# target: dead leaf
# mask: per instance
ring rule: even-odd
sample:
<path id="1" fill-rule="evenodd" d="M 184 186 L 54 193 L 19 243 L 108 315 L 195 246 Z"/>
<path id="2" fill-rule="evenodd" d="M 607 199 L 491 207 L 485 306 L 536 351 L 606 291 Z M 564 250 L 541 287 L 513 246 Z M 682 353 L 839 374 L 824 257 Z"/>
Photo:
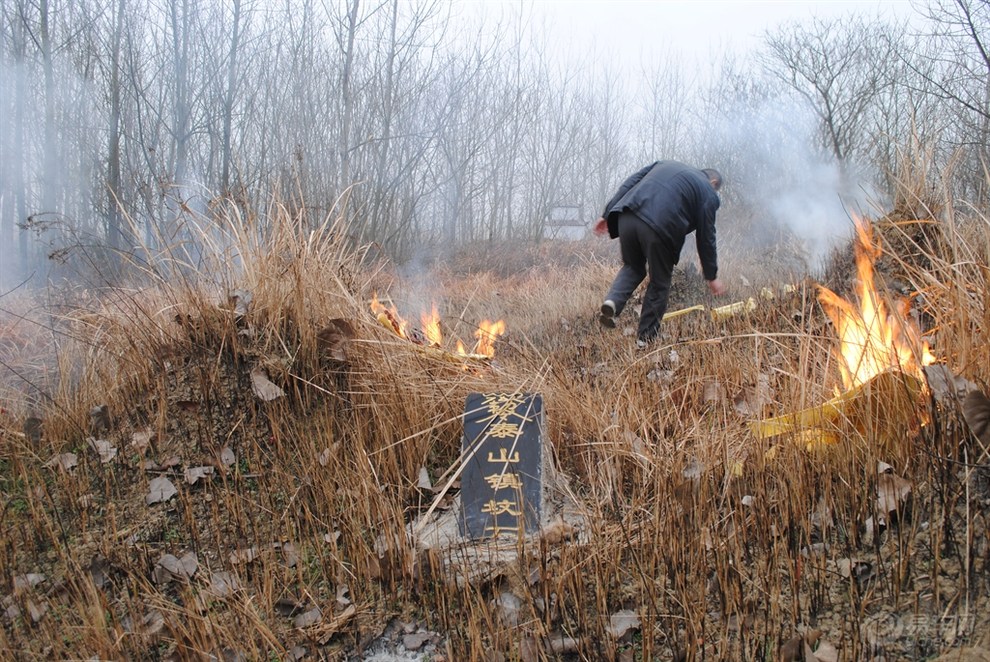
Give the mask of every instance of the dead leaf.
<path id="1" fill-rule="evenodd" d="M 319 464 L 323 467 L 326 467 L 329 462 L 331 455 L 331 451 L 329 448 L 325 448 L 320 454 L 318 460 Z"/>
<path id="2" fill-rule="evenodd" d="M 544 528 L 541 534 L 541 539 L 549 545 L 556 545 L 571 539 L 577 534 L 577 528 L 561 519 L 558 519 Z"/>
<path id="3" fill-rule="evenodd" d="M 419 471 L 417 484 L 417 488 L 423 490 L 432 490 L 432 485 L 427 468 L 424 465 Z"/>
<path id="4" fill-rule="evenodd" d="M 167 470 L 178 466 L 182 464 L 181 460 L 178 456 L 174 456 L 174 455 L 167 458 L 162 462 L 161 467 L 162 470 Z"/>
<path id="5" fill-rule="evenodd" d="M 236 550 L 230 554 L 229 559 L 232 565 L 242 565 L 252 563 L 259 555 L 259 549 L 255 546 Z"/>
<path id="6" fill-rule="evenodd" d="M 406 650 L 411 651 L 419 651 L 424 645 L 430 641 L 433 635 L 428 632 L 421 632 L 402 635 L 402 643 Z"/>
<path id="7" fill-rule="evenodd" d="M 722 403 L 725 399 L 725 390 L 722 384 L 719 381 L 713 380 L 705 383 L 703 393 L 703 402 L 707 404 L 714 403 Z"/>
<path id="8" fill-rule="evenodd" d="M 90 426 L 91 434 L 96 435 L 110 430 L 111 424 L 107 405 L 98 405 L 91 408 L 89 413 L 90 419 Z"/>
<path id="9" fill-rule="evenodd" d="M 346 584 L 339 584 L 336 590 L 336 601 L 339 606 L 345 607 L 352 603 L 348 596 L 349 592 L 349 586 Z"/>
<path id="10" fill-rule="evenodd" d="M 140 629 L 140 633 L 145 636 L 153 636 L 161 632 L 165 624 L 164 618 L 161 612 L 157 610 L 150 610 L 142 619 Z"/>
<path id="11" fill-rule="evenodd" d="M 879 474 L 877 486 L 877 510 L 879 514 L 885 517 L 889 514 L 896 511 L 913 490 L 911 482 L 892 473 Z"/>
<path id="12" fill-rule="evenodd" d="M 253 393 L 260 399 L 267 402 L 284 396 L 285 392 L 275 384 L 269 380 L 263 368 L 256 366 L 250 371 L 250 376 Z"/>
<path id="13" fill-rule="evenodd" d="M 88 441 L 89 446 L 99 455 L 101 463 L 105 464 L 111 461 L 117 454 L 117 448 L 115 447 L 108 441 L 100 439 L 89 438 Z"/>
<path id="14" fill-rule="evenodd" d="M 193 552 L 188 552 L 181 557 L 180 560 L 181 566 L 186 578 L 191 578 L 196 572 L 198 568 L 198 560 L 197 555 Z"/>
<path id="15" fill-rule="evenodd" d="M 340 318 L 330 319 L 327 326 L 317 333 L 317 345 L 320 351 L 336 361 L 347 362 L 347 350 L 350 345 L 349 341 L 357 336 L 353 326 L 348 320 Z"/>
<path id="16" fill-rule="evenodd" d="M 337 542 L 340 538 L 342 534 L 339 530 L 335 530 L 335 531 L 328 533 L 323 536 L 324 542 L 329 544 L 333 544 Z"/>
<path id="17" fill-rule="evenodd" d="M 625 430 L 623 433 L 623 440 L 628 446 L 633 454 L 642 458 L 647 457 L 648 451 L 646 443 L 640 436 L 629 430 Z"/>
<path id="18" fill-rule="evenodd" d="M 837 559 L 836 564 L 840 575 L 844 578 L 851 578 L 855 579 L 857 583 L 862 583 L 872 578 L 874 574 L 873 565 L 871 562 L 864 560 L 847 558 Z"/>
<path id="19" fill-rule="evenodd" d="M 814 657 L 817 662 L 838 662 L 839 658 L 839 654 L 837 648 L 827 640 L 821 640 L 814 652 Z"/>
<path id="20" fill-rule="evenodd" d="M 191 486 L 196 485 L 199 480 L 203 478 L 211 477 L 214 472 L 214 467 L 210 466 L 188 467 L 184 473 L 184 479 L 187 484 Z"/>
<path id="21" fill-rule="evenodd" d="M 682 472 L 683 478 L 693 481 L 697 481 L 703 475 L 704 467 L 700 461 L 697 458 L 691 457 Z"/>
<path id="22" fill-rule="evenodd" d="M 933 364 L 922 369 L 931 392 L 939 402 L 949 402 L 965 398 L 967 393 L 977 389 L 976 384 L 960 376 L 955 375 L 945 364 Z"/>
<path id="23" fill-rule="evenodd" d="M 278 599 L 275 603 L 274 606 L 275 611 L 281 615 L 287 617 L 291 617 L 299 613 L 304 609 L 305 605 L 304 603 L 290 596 L 286 596 Z"/>
<path id="24" fill-rule="evenodd" d="M 322 619 L 322 613 L 318 607 L 315 606 L 310 609 L 296 616 L 293 622 L 294 627 L 302 629 L 308 627 L 318 624 Z"/>
<path id="25" fill-rule="evenodd" d="M 620 610 L 610 616 L 610 623 L 606 631 L 615 639 L 618 640 L 625 636 L 629 631 L 638 629 L 641 624 L 640 619 L 634 611 L 630 610 Z"/>
<path id="26" fill-rule="evenodd" d="M 54 456 L 42 465 L 45 468 L 49 468 L 53 469 L 57 467 L 65 471 L 70 471 L 76 467 L 78 463 L 78 458 L 76 454 L 72 453 L 63 453 Z"/>
<path id="27" fill-rule="evenodd" d="M 580 648 L 581 640 L 576 638 L 565 636 L 563 633 L 557 632 L 548 636 L 552 651 L 557 654 L 572 653 L 576 653 Z"/>
<path id="28" fill-rule="evenodd" d="M 8 596 L 3 599 L 0 605 L 3 609 L 3 615 L 5 620 L 9 621 L 13 621 L 21 615 L 21 610 L 14 601 L 12 597 Z"/>
<path id="29" fill-rule="evenodd" d="M 191 551 L 179 558 L 171 554 L 164 554 L 158 561 L 153 577 L 156 583 L 162 584 L 174 580 L 187 581 L 192 578 L 198 568 L 198 560 L 196 554 Z"/>
<path id="30" fill-rule="evenodd" d="M 760 374 L 757 378 L 756 383 L 745 386 L 733 399 L 733 408 L 740 415 L 746 417 L 753 417 L 761 415 L 765 407 L 772 402 L 773 392 L 771 388 L 769 375 Z"/>
<path id="31" fill-rule="evenodd" d="M 221 650 L 222 662 L 249 662 L 249 658 L 242 652 L 228 647 L 226 647 Z"/>
<path id="32" fill-rule="evenodd" d="M 42 573 L 25 573 L 27 574 L 16 575 L 12 578 L 13 588 L 13 595 L 18 596 L 42 583 L 46 580 L 46 576 Z"/>
<path id="33" fill-rule="evenodd" d="M 236 289 L 228 295 L 228 304 L 233 310 L 235 316 L 240 317 L 246 316 L 249 310 L 253 299 L 253 295 L 250 291 L 242 289 Z"/>
<path id="34" fill-rule="evenodd" d="M 964 419 L 975 436 L 985 445 L 990 445 L 990 399 L 982 391 L 972 390 L 966 396 L 962 405 Z"/>
<path id="35" fill-rule="evenodd" d="M 521 599 L 510 592 L 502 591 L 491 603 L 492 608 L 496 611 L 502 623 L 509 627 L 516 627 L 519 623 L 522 604 Z"/>
<path id="36" fill-rule="evenodd" d="M 241 588 L 237 576 L 229 572 L 215 572 L 211 574 L 210 583 L 207 590 L 212 596 L 222 599 L 228 597 Z"/>
<path id="37" fill-rule="evenodd" d="M 318 642 L 320 645 L 324 645 L 356 614 L 357 610 L 356 605 L 352 604 L 342 612 L 334 617 L 332 621 L 326 624 L 321 630 L 324 633 L 319 637 Z"/>
<path id="38" fill-rule="evenodd" d="M 224 447 L 221 452 L 220 457 L 220 461 L 222 465 L 228 467 L 234 465 L 236 462 L 236 456 L 233 450 L 229 447 Z"/>
<path id="39" fill-rule="evenodd" d="M 47 605 L 41 602 L 36 602 L 30 598 L 26 602 L 26 606 L 30 617 L 33 623 L 39 623 L 48 610 Z"/>
<path id="40" fill-rule="evenodd" d="M 106 558 L 101 554 L 97 553 L 91 560 L 87 570 L 94 585 L 97 589 L 102 589 L 108 582 L 106 574 L 109 564 Z"/>
<path id="41" fill-rule="evenodd" d="M 177 489 L 167 477 L 159 476 L 150 481 L 149 486 L 149 493 L 145 496 L 146 505 L 152 505 L 161 502 L 166 502 L 177 494 Z"/>
<path id="42" fill-rule="evenodd" d="M 294 568 L 298 564 L 300 557 L 297 549 L 292 542 L 287 542 L 281 545 L 281 551 L 284 563 L 290 568 Z"/>
<path id="43" fill-rule="evenodd" d="M 525 636 L 520 643 L 519 652 L 519 656 L 520 662 L 540 662 L 540 648 L 535 636 Z"/>
<path id="44" fill-rule="evenodd" d="M 673 383 L 675 380 L 675 371 L 667 369 L 656 368 L 647 373 L 647 380 L 653 383 L 668 385 Z"/>
<path id="45" fill-rule="evenodd" d="M 778 662 L 803 662 L 804 658 L 804 650 L 805 642 L 803 636 L 796 635 L 781 645 L 778 654 Z"/>
<path id="46" fill-rule="evenodd" d="M 131 446 L 134 451 L 141 453 L 143 453 L 156 437 L 156 433 L 150 430 L 144 430 L 142 431 L 136 431 L 132 433 L 131 442 Z"/>

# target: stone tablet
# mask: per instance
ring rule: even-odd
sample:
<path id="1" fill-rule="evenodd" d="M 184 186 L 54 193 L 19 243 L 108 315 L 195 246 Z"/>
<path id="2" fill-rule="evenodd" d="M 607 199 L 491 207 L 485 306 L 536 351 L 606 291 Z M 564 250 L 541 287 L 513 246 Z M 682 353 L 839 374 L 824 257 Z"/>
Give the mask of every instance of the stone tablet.
<path id="1" fill-rule="evenodd" d="M 461 510 L 460 531 L 463 536 L 474 540 L 503 536 L 514 536 L 539 530 L 542 507 L 543 441 L 543 411 L 541 395 L 514 393 L 472 393 L 466 398 L 462 449 L 465 465 L 461 478 Z"/>

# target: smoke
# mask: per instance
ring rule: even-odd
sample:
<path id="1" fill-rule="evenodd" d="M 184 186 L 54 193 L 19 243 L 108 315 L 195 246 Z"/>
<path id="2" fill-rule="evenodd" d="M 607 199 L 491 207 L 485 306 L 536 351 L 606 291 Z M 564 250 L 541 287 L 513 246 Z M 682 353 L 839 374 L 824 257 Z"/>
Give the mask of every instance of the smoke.
<path id="1" fill-rule="evenodd" d="M 717 132 L 723 153 L 730 155 L 726 167 L 727 185 L 734 202 L 749 214 L 752 227 L 745 235 L 754 248 L 785 235 L 797 243 L 810 270 L 819 271 L 831 249 L 849 240 L 853 232 L 852 214 L 864 213 L 879 195 L 864 173 L 851 162 L 841 163 L 819 146 L 818 119 L 807 107 L 793 101 L 776 99 L 767 101 L 757 107 L 727 113 Z"/>
<path id="2" fill-rule="evenodd" d="M 17 61 L 6 52 L 0 57 L 0 171 L 0 290 L 4 291 L 25 281 L 38 285 L 63 276 L 64 266 L 71 259 L 70 250 L 73 245 L 90 245 L 102 241 L 101 217 L 95 213 L 106 208 L 106 190 L 93 184 L 103 156 L 107 122 L 95 84 L 74 72 L 68 62 L 57 60 L 53 65 L 55 84 L 50 92 L 53 110 L 50 118 L 46 116 L 46 92 L 41 65 L 29 58 Z"/>

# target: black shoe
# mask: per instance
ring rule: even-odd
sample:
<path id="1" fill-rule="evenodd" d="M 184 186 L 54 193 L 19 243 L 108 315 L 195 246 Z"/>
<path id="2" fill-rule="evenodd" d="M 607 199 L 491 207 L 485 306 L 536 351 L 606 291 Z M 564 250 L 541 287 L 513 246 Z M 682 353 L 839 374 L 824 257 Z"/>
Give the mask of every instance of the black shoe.
<path id="1" fill-rule="evenodd" d="M 607 328 L 615 328 L 616 326 L 615 318 L 616 314 L 616 308 L 615 303 L 611 300 L 607 300 L 601 305 L 600 312 L 599 321 L 601 325 Z"/>

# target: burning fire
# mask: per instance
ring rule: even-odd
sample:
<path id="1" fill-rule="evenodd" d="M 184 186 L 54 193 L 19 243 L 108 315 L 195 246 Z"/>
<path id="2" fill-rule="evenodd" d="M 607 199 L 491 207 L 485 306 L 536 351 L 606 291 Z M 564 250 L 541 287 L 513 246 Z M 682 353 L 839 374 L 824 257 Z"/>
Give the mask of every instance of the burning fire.
<path id="1" fill-rule="evenodd" d="M 903 453 L 905 429 L 924 423 L 924 416 L 918 405 L 926 382 L 922 367 L 934 362 L 917 325 L 909 319 L 906 302 L 895 303 L 891 311 L 875 287 L 873 267 L 882 250 L 873 242 L 872 228 L 868 221 L 855 218 L 857 242 L 854 248 L 858 278 L 855 302 L 847 301 L 825 287 L 819 287 L 819 299 L 836 328 L 839 338 L 840 371 L 845 389 L 821 405 L 768 419 L 751 422 L 751 428 L 758 437 L 767 438 L 790 434 L 809 451 L 829 446 L 851 433 L 874 444 L 886 453 Z"/>
<path id="2" fill-rule="evenodd" d="M 908 319 L 908 301 L 901 301 L 895 304 L 895 311 L 890 310 L 875 288 L 873 267 L 882 250 L 873 242 L 871 223 L 856 216 L 854 220 L 857 234 L 855 257 L 858 277 L 857 292 L 859 307 L 820 285 L 819 299 L 836 328 L 839 336 L 840 368 L 844 386 L 847 391 L 862 385 L 874 377 L 890 369 L 899 369 L 908 374 L 923 379 L 921 367 L 935 362 L 926 344 L 921 338 L 919 328 Z"/>
<path id="3" fill-rule="evenodd" d="M 431 306 L 431 313 L 421 313 L 421 329 L 412 328 L 407 321 L 401 317 L 394 305 L 386 306 L 380 302 L 375 292 L 370 305 L 371 309 L 380 323 L 397 335 L 420 345 L 442 348 L 444 344 L 444 339 L 439 316 L 435 302 Z M 454 354 L 464 357 L 479 357 L 490 358 L 494 356 L 494 344 L 496 339 L 505 333 L 505 323 L 501 320 L 494 322 L 483 320 L 474 334 L 477 340 L 474 350 L 469 353 L 461 341 L 456 339 Z"/>
<path id="4" fill-rule="evenodd" d="M 440 323 L 440 319 L 435 302 L 431 307 L 431 312 L 429 315 L 425 313 L 421 314 L 422 329 L 427 340 L 431 345 L 441 346 L 443 342 L 443 338 Z"/>
<path id="5" fill-rule="evenodd" d="M 496 338 L 504 334 L 505 330 L 505 325 L 503 321 L 491 322 L 488 320 L 483 320 L 474 334 L 478 341 L 476 348 L 476 352 L 490 357 L 494 357 L 494 343 Z"/>

